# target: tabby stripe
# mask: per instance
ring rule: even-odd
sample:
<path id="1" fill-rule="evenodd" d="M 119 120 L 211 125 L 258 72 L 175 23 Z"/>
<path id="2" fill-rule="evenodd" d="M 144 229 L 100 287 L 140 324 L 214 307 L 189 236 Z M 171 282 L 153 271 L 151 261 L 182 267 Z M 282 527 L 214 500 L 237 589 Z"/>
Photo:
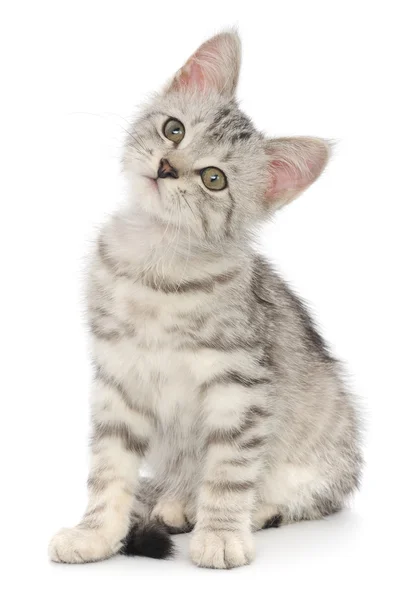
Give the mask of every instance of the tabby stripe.
<path id="1" fill-rule="evenodd" d="M 167 282 L 161 279 L 157 281 L 144 277 L 141 278 L 142 284 L 156 291 L 161 291 L 167 294 L 176 293 L 186 293 L 196 291 L 212 292 L 216 284 L 224 285 L 233 280 L 240 271 L 236 268 L 201 280 L 192 280 L 181 283 L 171 282 Z M 98 247 L 99 256 L 103 264 L 115 275 L 121 277 L 126 277 L 136 281 L 137 277 L 125 270 L 121 270 L 110 258 L 105 244 L 103 240 L 99 240 Z"/>
<path id="2" fill-rule="evenodd" d="M 84 515 L 82 519 L 81 524 L 88 527 L 89 528 L 96 528 L 102 525 L 104 515 L 103 514 L 104 510 L 100 510 L 102 511 L 90 511 Z"/>
<path id="3" fill-rule="evenodd" d="M 235 442 L 242 436 L 255 426 L 260 424 L 260 418 L 265 418 L 267 414 L 270 417 L 270 413 L 259 406 L 253 405 L 246 412 L 242 420 L 242 423 L 240 427 L 229 429 L 230 430 L 222 429 L 214 430 L 209 433 L 206 440 L 206 444 L 227 443 Z M 244 448 L 244 445 L 240 444 L 240 448 Z M 252 438 L 252 440 L 256 438 Z"/>
<path id="4" fill-rule="evenodd" d="M 253 337 L 234 337 L 228 339 L 225 335 L 217 334 L 205 339 L 199 335 L 191 331 L 186 333 L 188 340 L 183 345 L 184 348 L 193 348 L 191 349 L 204 348 L 213 349 L 227 352 L 231 352 L 240 349 L 252 352 L 260 346 L 260 343 L 256 342 Z M 212 382 L 208 382 L 205 386 L 209 385 Z"/>
<path id="5" fill-rule="evenodd" d="M 96 506 L 88 511 L 84 514 L 84 519 L 98 514 L 103 512 L 104 510 L 107 506 L 105 503 L 103 503 L 96 505 Z"/>
<path id="6" fill-rule="evenodd" d="M 224 506 L 219 507 L 211 504 L 206 504 L 202 503 L 200 507 L 201 514 L 206 512 L 213 514 L 213 518 L 220 520 L 221 519 L 227 519 L 227 520 L 235 518 L 239 510 L 224 507 Z"/>
<path id="7" fill-rule="evenodd" d="M 87 484 L 88 487 L 91 488 L 97 493 L 103 492 L 114 480 L 113 478 L 103 478 L 96 476 L 92 475 L 88 477 Z"/>
<path id="8" fill-rule="evenodd" d="M 210 524 L 208 525 L 199 526 L 199 530 L 217 532 L 225 531 L 226 532 L 235 532 L 240 529 L 239 523 L 236 523 L 236 526 L 230 525 L 230 527 L 228 527 L 224 525 L 219 526 L 214 523 L 213 524 L 210 520 Z"/>
<path id="9" fill-rule="evenodd" d="M 115 319 L 114 315 L 105 309 L 99 306 L 90 306 L 90 311 L 95 313 L 99 316 L 100 316 L 104 318 L 110 318 Z"/>
<path id="10" fill-rule="evenodd" d="M 241 467 L 248 466 L 252 464 L 252 459 L 245 458 L 241 457 L 241 458 L 228 459 L 224 460 L 221 461 L 220 466 L 226 466 Z"/>
<path id="11" fill-rule="evenodd" d="M 227 237 L 231 237 L 231 223 L 232 217 L 235 207 L 235 201 L 232 195 L 229 190 L 229 197 L 231 201 L 231 203 L 226 215 L 225 226 L 225 236 Z"/>
<path id="12" fill-rule="evenodd" d="M 206 216 L 201 202 L 200 201 L 197 205 L 198 210 L 202 223 L 204 235 L 205 239 L 208 239 L 209 231 L 209 227 L 208 220 Z"/>
<path id="13" fill-rule="evenodd" d="M 250 378 L 243 374 L 239 373 L 235 371 L 231 371 L 225 374 L 226 378 L 233 382 L 237 383 L 246 387 L 251 387 L 268 383 L 270 383 L 270 379 L 266 378 Z"/>
<path id="14" fill-rule="evenodd" d="M 239 517 L 239 513 L 237 511 L 231 514 L 234 516 L 226 516 L 228 515 L 218 517 L 214 515 L 210 514 L 209 519 L 203 519 L 205 518 L 200 516 L 199 523 L 203 525 L 205 520 L 209 520 L 210 525 L 217 526 L 221 526 L 229 524 L 232 525 L 232 524 L 239 525 L 241 522 Z"/>
<path id="15" fill-rule="evenodd" d="M 266 377 L 249 377 L 246 375 L 233 370 L 221 374 L 217 376 L 211 380 L 205 383 L 201 387 L 201 391 L 205 392 L 212 386 L 216 385 L 227 384 L 237 384 L 241 385 L 245 387 L 254 387 L 258 385 L 268 384 L 272 381 Z"/>
<path id="16" fill-rule="evenodd" d="M 271 412 L 264 408 L 260 406 L 256 405 L 252 405 L 249 409 L 249 412 L 260 417 L 264 418 L 268 418 L 273 416 L 272 412 Z"/>
<path id="17" fill-rule="evenodd" d="M 256 448 L 265 444 L 266 440 L 266 437 L 258 436 L 260 437 L 254 437 L 240 444 L 240 449 L 242 450 L 246 450 Z"/>
<path id="18" fill-rule="evenodd" d="M 250 421 L 243 422 L 242 428 L 235 428 L 227 430 L 217 430 L 211 431 L 208 435 L 206 439 L 206 445 L 215 444 L 227 444 L 235 442 L 246 432 L 253 427 L 254 423 Z"/>
<path id="19" fill-rule="evenodd" d="M 95 376 L 97 380 L 117 392 L 123 400 L 128 408 L 133 411 L 150 420 L 155 428 L 158 424 L 158 420 L 155 412 L 146 407 L 134 405 L 127 391 L 121 383 L 111 376 L 106 373 L 100 365 L 96 365 L 96 372 Z"/>
<path id="20" fill-rule="evenodd" d="M 145 278 L 142 280 L 143 284 L 155 290 L 163 292 L 167 294 L 174 293 L 187 293 L 193 291 L 213 292 L 215 285 L 219 284 L 223 285 L 228 283 L 234 279 L 239 272 L 239 269 L 233 269 L 206 279 L 198 280 L 192 280 L 181 283 L 161 281 L 156 282 L 152 280 L 148 280 Z"/>
<path id="21" fill-rule="evenodd" d="M 149 440 L 141 438 L 135 435 L 125 423 L 119 422 L 114 423 L 96 423 L 94 426 L 94 441 L 100 441 L 107 438 L 120 438 L 126 450 L 142 455 L 145 453 L 149 445 Z"/>
<path id="22" fill-rule="evenodd" d="M 123 477 L 115 476 L 111 477 L 107 477 L 103 475 L 101 471 L 96 471 L 97 474 L 92 474 L 88 476 L 87 482 L 87 486 L 93 490 L 96 494 L 103 492 L 106 488 L 112 484 L 117 483 L 123 483 L 124 481 Z M 127 490 L 125 490 L 128 494 Z"/>
<path id="23" fill-rule="evenodd" d="M 115 330 L 105 330 L 100 327 L 94 319 L 90 324 L 90 330 L 93 335 L 99 339 L 103 339 L 109 341 L 114 340 L 112 341 L 119 340 L 124 334 L 119 331 Z"/>
<path id="24" fill-rule="evenodd" d="M 236 492 L 241 492 L 246 491 L 255 487 L 255 481 L 232 482 L 234 481 L 206 481 L 204 484 L 210 487 L 211 491 L 215 493 Z"/>
<path id="25" fill-rule="evenodd" d="M 134 327 L 130 324 L 121 322 L 111 313 L 100 307 L 95 307 L 90 309 L 92 314 L 90 318 L 90 330 L 96 337 L 104 339 L 118 339 L 123 336 L 132 337 L 135 333 Z M 108 319 L 112 322 L 109 326 L 103 325 L 100 318 Z"/>
<path id="26" fill-rule="evenodd" d="M 242 130 L 242 131 L 232 136 L 231 141 L 233 143 L 235 143 L 242 140 L 250 139 L 251 136 L 252 138 L 252 131 L 244 130 Z"/>

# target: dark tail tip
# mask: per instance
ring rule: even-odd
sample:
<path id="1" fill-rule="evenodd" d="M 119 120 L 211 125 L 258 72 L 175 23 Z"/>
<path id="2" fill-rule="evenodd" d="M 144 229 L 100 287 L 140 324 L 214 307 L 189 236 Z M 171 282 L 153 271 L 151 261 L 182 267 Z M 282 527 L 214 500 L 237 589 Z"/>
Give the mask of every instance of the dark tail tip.
<path id="1" fill-rule="evenodd" d="M 161 525 L 157 523 L 134 525 L 125 539 L 120 553 L 129 556 L 144 556 L 159 559 L 164 559 L 172 557 L 174 553 L 174 545 L 166 529 Z"/>

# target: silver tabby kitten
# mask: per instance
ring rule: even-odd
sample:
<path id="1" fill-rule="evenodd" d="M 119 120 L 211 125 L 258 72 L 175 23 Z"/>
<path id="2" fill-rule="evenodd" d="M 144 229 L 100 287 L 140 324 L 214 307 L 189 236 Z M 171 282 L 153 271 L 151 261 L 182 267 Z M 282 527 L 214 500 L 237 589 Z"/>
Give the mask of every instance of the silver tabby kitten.
<path id="1" fill-rule="evenodd" d="M 91 467 L 88 483 L 89 503 L 82 521 L 74 528 L 61 530 L 51 541 L 49 551 L 52 561 L 75 563 L 104 559 L 118 552 L 164 557 L 172 551 L 169 532 L 192 531 L 191 560 L 202 567 L 227 568 L 248 564 L 254 557 L 253 531 L 305 519 L 316 519 L 339 510 L 357 486 L 362 465 L 356 410 L 342 382 L 337 362 L 332 358 L 301 302 L 251 245 L 251 232 L 275 211 L 305 190 L 323 171 L 330 151 L 326 142 L 311 137 L 266 139 L 239 109 L 235 99 L 240 63 L 240 41 L 234 32 L 224 32 L 203 44 L 161 93 L 142 112 L 130 130 L 124 154 L 124 169 L 130 186 L 127 204 L 102 227 L 89 273 L 88 305 L 95 373 L 91 397 L 92 428 Z M 137 474 L 145 464 L 152 473 L 148 479 Z"/>

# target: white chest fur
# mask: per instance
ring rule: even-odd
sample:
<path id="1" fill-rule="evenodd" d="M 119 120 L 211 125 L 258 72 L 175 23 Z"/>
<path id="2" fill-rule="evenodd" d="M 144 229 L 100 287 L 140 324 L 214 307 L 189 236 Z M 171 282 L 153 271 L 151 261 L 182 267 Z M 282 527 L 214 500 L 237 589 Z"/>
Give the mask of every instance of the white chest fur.
<path id="1" fill-rule="evenodd" d="M 223 365 L 219 351 L 203 348 L 197 350 L 184 345 L 181 333 L 187 316 L 192 312 L 208 310 L 205 294 L 167 294 L 154 290 L 127 278 L 109 279 L 109 274 L 100 269 L 94 277 L 99 283 L 100 292 L 107 291 L 91 301 L 90 316 L 100 334 L 93 336 L 93 353 L 98 363 L 117 380 L 123 382 L 133 400 L 153 408 L 165 420 L 171 421 L 180 414 L 192 411 L 200 386 Z"/>

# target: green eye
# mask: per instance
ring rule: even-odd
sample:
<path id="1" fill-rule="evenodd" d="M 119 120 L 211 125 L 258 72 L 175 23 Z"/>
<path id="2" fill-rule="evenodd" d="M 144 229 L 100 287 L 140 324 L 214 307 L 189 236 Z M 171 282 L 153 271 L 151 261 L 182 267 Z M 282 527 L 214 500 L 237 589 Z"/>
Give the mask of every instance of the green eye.
<path id="1" fill-rule="evenodd" d="M 205 186 L 209 189 L 215 191 L 221 191 L 227 187 L 227 179 L 225 174 L 219 169 L 215 167 L 208 167 L 200 171 L 201 178 Z"/>
<path id="2" fill-rule="evenodd" d="M 177 144 L 181 142 L 185 135 L 185 129 L 183 125 L 179 120 L 173 119 L 169 119 L 165 124 L 163 128 L 163 132 L 166 138 L 173 142 Z"/>

